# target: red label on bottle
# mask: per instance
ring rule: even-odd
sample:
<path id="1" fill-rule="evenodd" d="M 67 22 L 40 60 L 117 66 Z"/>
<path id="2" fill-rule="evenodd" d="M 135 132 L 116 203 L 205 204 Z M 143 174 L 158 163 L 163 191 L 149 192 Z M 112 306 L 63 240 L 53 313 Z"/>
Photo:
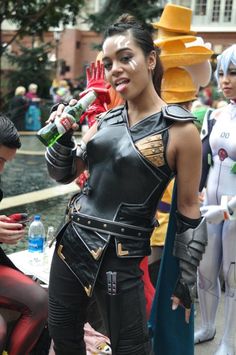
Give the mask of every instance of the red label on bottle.
<path id="1" fill-rule="evenodd" d="M 60 120 L 60 124 L 63 126 L 66 131 L 70 130 L 71 126 L 72 128 L 72 123 L 68 117 L 62 117 Z"/>

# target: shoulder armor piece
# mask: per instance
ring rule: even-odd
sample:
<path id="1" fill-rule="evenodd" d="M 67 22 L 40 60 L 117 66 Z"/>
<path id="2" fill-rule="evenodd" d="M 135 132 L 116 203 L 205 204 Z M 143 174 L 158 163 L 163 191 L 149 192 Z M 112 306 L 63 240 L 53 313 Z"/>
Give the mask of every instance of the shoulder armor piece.
<path id="1" fill-rule="evenodd" d="M 162 113 L 164 117 L 170 120 L 177 121 L 183 121 L 185 122 L 190 121 L 194 121 L 195 119 L 195 118 L 191 113 L 191 112 L 184 108 L 180 105 L 175 104 L 171 104 L 171 105 L 164 106 L 162 109 Z"/>
<path id="2" fill-rule="evenodd" d="M 98 118 L 98 127 L 99 127 L 104 123 L 106 122 L 106 124 L 111 124 L 122 122 L 123 122 L 122 112 L 124 108 L 124 105 L 120 105 L 122 106 L 119 106 L 106 112 L 101 114 Z M 109 120 L 109 123 L 108 122 Z"/>

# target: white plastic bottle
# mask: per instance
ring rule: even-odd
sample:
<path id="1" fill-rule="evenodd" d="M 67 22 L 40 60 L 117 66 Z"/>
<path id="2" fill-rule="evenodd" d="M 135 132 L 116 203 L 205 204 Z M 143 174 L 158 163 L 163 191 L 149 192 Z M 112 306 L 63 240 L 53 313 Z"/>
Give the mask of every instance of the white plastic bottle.
<path id="1" fill-rule="evenodd" d="M 33 222 L 30 224 L 28 234 L 28 251 L 30 255 L 30 261 L 32 265 L 41 265 L 43 262 L 43 257 L 45 238 L 45 229 L 43 224 L 39 215 L 35 215 L 34 218 Z"/>
<path id="2" fill-rule="evenodd" d="M 47 231 L 46 238 L 45 246 L 44 251 L 44 270 L 49 273 L 51 261 L 53 253 L 54 248 L 52 248 L 52 246 L 54 242 L 55 230 L 53 226 L 49 226 Z"/>
<path id="3" fill-rule="evenodd" d="M 46 242 L 46 247 L 51 247 L 51 243 L 53 243 L 54 238 L 55 234 L 55 230 L 53 226 L 49 226 L 47 231 Z"/>

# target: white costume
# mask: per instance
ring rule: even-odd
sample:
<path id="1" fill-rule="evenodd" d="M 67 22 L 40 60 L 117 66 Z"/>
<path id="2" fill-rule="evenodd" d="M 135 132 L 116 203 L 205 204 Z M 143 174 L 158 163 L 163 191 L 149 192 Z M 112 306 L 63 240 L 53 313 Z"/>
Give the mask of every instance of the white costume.
<path id="1" fill-rule="evenodd" d="M 227 196 L 227 200 L 235 201 L 236 192 L 236 103 L 231 103 L 228 105 L 218 110 L 213 111 L 207 120 L 214 124 L 209 136 L 209 144 L 211 149 L 212 161 L 207 178 L 206 189 L 206 194 L 204 205 L 206 205 L 205 216 L 208 222 L 208 246 L 199 267 L 199 272 L 198 293 L 202 317 L 202 327 L 199 331 L 195 332 L 195 343 L 201 342 L 213 339 L 216 331 L 215 324 L 215 318 L 221 292 L 219 280 L 219 273 L 222 264 L 225 283 L 225 309 L 224 332 L 220 346 L 216 354 L 219 355 L 236 355 L 235 339 L 236 331 L 236 218 L 234 218 L 235 211 L 230 209 L 231 215 L 222 205 L 222 196 Z M 205 140 L 204 133 L 207 135 L 206 122 L 204 122 L 202 134 Z"/>

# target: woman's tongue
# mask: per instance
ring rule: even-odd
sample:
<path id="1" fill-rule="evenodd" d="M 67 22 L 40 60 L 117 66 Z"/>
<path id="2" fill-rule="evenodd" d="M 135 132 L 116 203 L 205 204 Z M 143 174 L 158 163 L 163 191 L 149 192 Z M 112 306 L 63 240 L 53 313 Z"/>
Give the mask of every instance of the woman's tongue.
<path id="1" fill-rule="evenodd" d="M 127 86 L 128 82 L 128 81 L 124 82 L 123 82 L 119 84 L 116 86 L 116 90 L 117 92 L 121 92 L 125 90 Z"/>

